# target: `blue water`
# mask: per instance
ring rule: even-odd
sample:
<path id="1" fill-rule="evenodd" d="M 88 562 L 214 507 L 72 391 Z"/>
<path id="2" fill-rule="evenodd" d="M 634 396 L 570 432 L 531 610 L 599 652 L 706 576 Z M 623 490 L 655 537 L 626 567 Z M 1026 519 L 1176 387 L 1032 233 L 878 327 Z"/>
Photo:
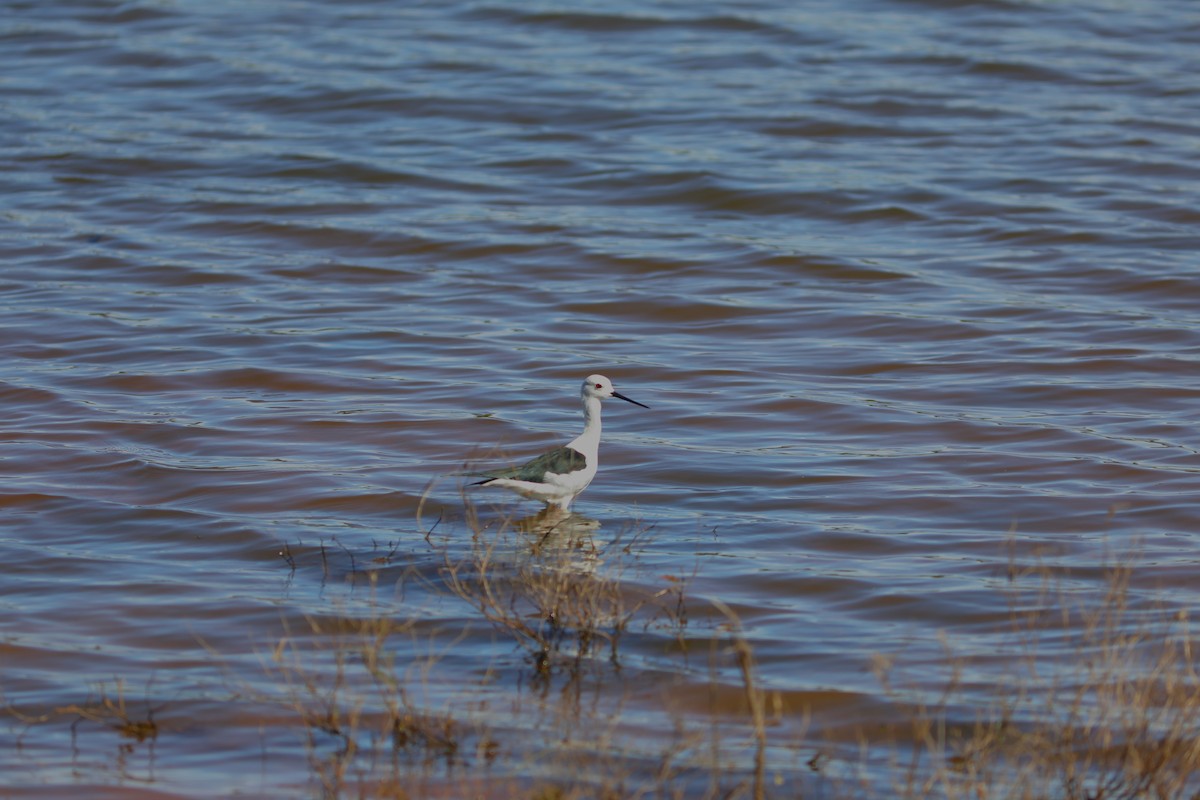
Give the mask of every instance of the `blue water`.
<path id="1" fill-rule="evenodd" d="M 577 435 L 579 379 L 599 371 L 651 409 L 608 404 L 599 477 L 577 503 L 589 556 L 571 562 L 581 575 L 615 576 L 631 597 L 684 585 L 689 622 L 682 633 L 661 616 L 623 637 L 620 674 L 598 667 L 590 685 L 618 735 L 593 750 L 653 775 L 638 759 L 685 720 L 703 730 L 713 693 L 740 697 L 740 671 L 709 644 L 728 634 L 714 598 L 737 612 L 763 686 L 787 698 L 775 768 L 787 792 L 808 786 L 807 758 L 858 719 L 898 716 L 868 668 L 875 653 L 935 664 L 945 650 L 980 659 L 977 687 L 1007 673 L 1009 565 L 1048 564 L 1084 602 L 1103 591 L 1103 564 L 1136 552 L 1133 605 L 1194 605 L 1200 307 L 1194 302 L 1200 197 L 1200 8 L 1188 0 L 1144 4 L 864 0 L 796 6 L 768 1 L 738 5 L 661 2 L 588 9 L 564 3 L 8 3 L 0 20 L 0 227 L 4 426 L 0 537 L 0 690 L 9 718 L 0 760 L 11 793 L 91 797 L 136 786 L 170 797 L 354 793 L 328 781 L 336 743 L 311 741 L 270 655 L 286 640 L 319 691 L 334 686 L 339 635 L 380 617 L 408 626 L 385 647 L 402 668 L 440 655 L 413 707 L 462 715 L 514 742 L 488 768 L 513 784 L 562 775 L 525 651 L 444 586 L 446 567 L 470 556 L 472 503 L 513 569 L 530 557 L 499 521 L 538 507 L 496 494 L 462 494 L 452 474 L 467 464 L 518 461 Z M 155 708 L 158 736 L 136 742 L 99 711 L 119 681 L 136 716 Z M 459 769 L 426 764 L 400 778 L 467 785 L 483 761 Z M 729 775 L 752 769 L 734 746 Z M 730 729 L 746 723 L 730 699 Z"/>

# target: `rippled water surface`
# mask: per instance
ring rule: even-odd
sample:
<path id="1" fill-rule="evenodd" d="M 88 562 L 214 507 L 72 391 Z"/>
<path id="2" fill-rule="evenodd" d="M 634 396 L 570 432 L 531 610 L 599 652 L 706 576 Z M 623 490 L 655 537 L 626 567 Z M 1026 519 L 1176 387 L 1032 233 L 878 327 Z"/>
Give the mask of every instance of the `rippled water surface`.
<path id="1" fill-rule="evenodd" d="M 616 578 L 632 598 L 682 591 L 689 619 L 634 623 L 621 641 L 620 670 L 599 663 L 586 680 L 614 733 L 575 763 L 620 759 L 637 785 L 639 742 L 660 743 L 719 712 L 737 730 L 742 672 L 712 644 L 730 629 L 714 599 L 738 616 L 761 685 L 785 699 L 776 725 L 793 744 L 771 767 L 786 792 L 806 786 L 815 744 L 892 714 L 869 664 L 877 652 L 931 663 L 948 647 L 980 662 L 971 679 L 984 687 L 1004 674 L 1009 560 L 1046 559 L 1074 591 L 1099 591 L 1112 552 L 1138 552 L 1134 603 L 1196 604 L 1200 341 L 1200 7 L 1191 1 L 908 0 L 606 3 L 295 3 L 97 2 L 5 3 L 0 23 L 0 276 L 3 432 L 0 531 L 0 689 L 5 709 L 0 765 L 10 795 L 320 796 L 344 741 L 296 722 L 295 705 L 335 684 L 339 638 L 367 619 L 397 625 L 382 651 L 415 677 L 410 702 L 419 712 L 461 714 L 487 729 L 462 766 L 423 763 L 423 777 L 469 795 L 482 775 L 523 786 L 563 769 L 539 754 L 565 713 L 546 711 L 569 670 L 538 672 L 523 648 L 446 587 L 447 571 L 493 535 L 508 541 L 507 569 L 537 569 L 539 554 L 503 533 L 502 519 L 535 513 L 537 503 L 459 490 L 462 465 L 524 458 L 577 435 L 579 380 L 599 371 L 649 410 L 609 400 L 599 477 L 577 503 L 576 577 Z M 158 725 L 151 737 L 121 725 L 118 697 L 129 717 Z M 734 780 L 752 765 L 734 751 L 726 761 Z"/>

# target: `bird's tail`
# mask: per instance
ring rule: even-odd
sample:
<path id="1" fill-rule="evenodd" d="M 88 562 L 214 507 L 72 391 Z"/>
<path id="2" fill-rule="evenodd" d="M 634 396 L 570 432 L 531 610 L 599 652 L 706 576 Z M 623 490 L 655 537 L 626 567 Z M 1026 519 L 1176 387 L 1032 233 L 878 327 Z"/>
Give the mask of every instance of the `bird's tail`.
<path id="1" fill-rule="evenodd" d="M 472 486 L 484 485 L 502 476 L 490 472 L 473 470 L 465 470 L 456 472 L 444 473 L 448 476 L 459 477 L 471 477 L 482 478 L 482 480 L 469 482 L 467 485 Z"/>

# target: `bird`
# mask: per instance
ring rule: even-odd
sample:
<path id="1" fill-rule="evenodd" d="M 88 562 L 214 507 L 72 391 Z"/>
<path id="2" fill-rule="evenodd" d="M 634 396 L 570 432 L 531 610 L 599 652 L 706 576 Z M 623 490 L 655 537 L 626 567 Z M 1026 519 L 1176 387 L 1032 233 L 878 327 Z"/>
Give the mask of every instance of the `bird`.
<path id="1" fill-rule="evenodd" d="M 614 397 L 644 408 L 649 407 L 616 391 L 610 379 L 602 375 L 592 373 L 581 384 L 581 398 L 585 423 L 583 432 L 568 444 L 549 451 L 520 466 L 477 472 L 473 474 L 484 479 L 470 484 L 474 486 L 494 486 L 512 490 L 526 498 L 540 500 L 550 509 L 568 511 L 575 498 L 586 489 L 596 475 L 598 466 L 598 453 L 601 431 L 601 400 Z"/>

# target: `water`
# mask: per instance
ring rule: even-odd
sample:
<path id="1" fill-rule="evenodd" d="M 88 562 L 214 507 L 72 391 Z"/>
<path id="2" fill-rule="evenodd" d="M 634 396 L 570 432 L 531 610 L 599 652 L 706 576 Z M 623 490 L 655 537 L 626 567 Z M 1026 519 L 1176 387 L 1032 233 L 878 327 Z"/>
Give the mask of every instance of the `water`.
<path id="1" fill-rule="evenodd" d="M 331 743 L 309 745 L 270 666 L 281 638 L 316 648 L 309 668 L 325 682 L 337 639 L 311 620 L 407 619 L 414 627 L 385 648 L 402 664 L 441 658 L 417 705 L 509 731 L 494 773 L 518 782 L 554 772 L 536 753 L 548 734 L 525 653 L 442 586 L 446 564 L 468 555 L 470 536 L 454 477 L 465 461 L 527 457 L 578 433 L 577 382 L 596 371 L 651 409 L 608 403 L 600 475 L 577 504 L 596 552 L 579 574 L 623 564 L 627 592 L 685 585 L 693 656 L 680 659 L 671 627 L 630 628 L 619 677 L 598 668 L 591 690 L 622 734 L 601 754 L 636 765 L 637 741 L 667 739 L 677 719 L 707 718 L 712 692 L 740 698 L 738 669 L 705 656 L 723 621 L 712 598 L 737 612 L 762 685 L 784 696 L 799 766 L 775 763 L 787 786 L 805 785 L 803 760 L 858 719 L 894 715 L 868 665 L 877 652 L 936 663 L 945 637 L 956 653 L 981 658 L 980 686 L 1003 676 L 1009 540 L 1023 565 L 1041 551 L 1074 591 L 1098 591 L 1112 552 L 1140 552 L 1134 601 L 1194 605 L 1200 307 L 1194 293 L 1200 200 L 1200 10 L 1187 0 L 1053 4 L 1022 0 L 608 4 L 603 11 L 556 3 L 7 3 L 0 22 L 3 352 L 2 684 L 9 715 L 0 760 L 10 792 L 88 796 L 140 787 L 166 797 L 316 794 Z M 95 711 L 119 686 L 138 719 L 152 708 L 158 734 L 141 742 Z M 484 525 L 537 508 L 481 495 Z M 425 765 L 433 780 L 473 781 L 486 758 L 458 772 Z M 647 531 L 627 557 L 608 543 Z"/>

